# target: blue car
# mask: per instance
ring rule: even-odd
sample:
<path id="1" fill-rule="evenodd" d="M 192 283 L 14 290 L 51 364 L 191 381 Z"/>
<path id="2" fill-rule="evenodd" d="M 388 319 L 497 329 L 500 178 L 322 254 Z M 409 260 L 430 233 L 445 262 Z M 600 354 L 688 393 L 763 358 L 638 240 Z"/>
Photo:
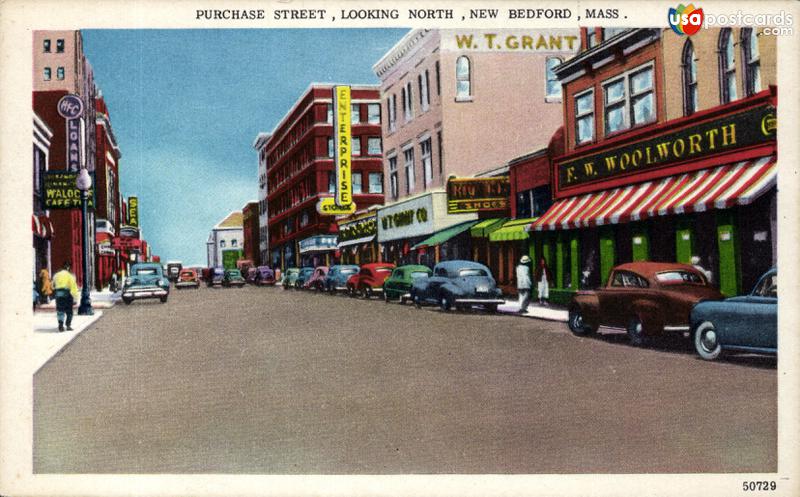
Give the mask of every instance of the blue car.
<path id="1" fill-rule="evenodd" d="M 302 289 L 304 285 L 313 274 L 315 269 L 316 268 L 307 266 L 307 267 L 301 267 L 298 276 L 294 283 L 294 287 L 297 289 Z"/>
<path id="2" fill-rule="evenodd" d="M 434 268 L 432 276 L 415 280 L 410 289 L 410 298 L 418 308 L 425 304 L 438 304 L 443 311 L 448 311 L 454 307 L 458 309 L 467 309 L 476 304 L 483 306 L 488 312 L 495 312 L 499 304 L 505 303 L 502 297 L 502 291 L 498 288 L 489 268 L 477 262 L 462 260 L 439 262 Z"/>
<path id="3" fill-rule="evenodd" d="M 161 303 L 166 303 L 168 298 L 170 285 L 169 280 L 164 276 L 162 266 L 157 263 L 140 263 L 132 265 L 130 276 L 125 280 L 122 292 L 122 299 L 125 304 L 130 304 L 133 300 L 142 299 L 156 298 L 160 299 Z"/>
<path id="4" fill-rule="evenodd" d="M 359 272 L 359 265 L 334 265 L 329 270 L 324 281 L 324 290 L 332 294 L 336 293 L 338 291 L 343 291 L 347 290 L 347 280 L 353 275 Z"/>
<path id="5" fill-rule="evenodd" d="M 773 268 L 763 275 L 750 294 L 726 299 L 721 301 L 704 301 L 695 305 L 691 313 L 690 321 L 696 351 L 705 360 L 716 360 L 726 351 L 736 351 L 765 354 L 777 354 L 777 269 Z"/>

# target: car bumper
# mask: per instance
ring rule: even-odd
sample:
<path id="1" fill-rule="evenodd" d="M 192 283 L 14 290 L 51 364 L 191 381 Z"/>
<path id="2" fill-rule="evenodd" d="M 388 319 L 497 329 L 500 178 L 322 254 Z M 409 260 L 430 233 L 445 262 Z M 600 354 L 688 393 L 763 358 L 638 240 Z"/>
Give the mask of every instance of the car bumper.
<path id="1" fill-rule="evenodd" d="M 458 304 L 464 303 L 467 304 L 504 304 L 506 300 L 495 298 L 458 298 L 453 301 Z"/>
<path id="2" fill-rule="evenodd" d="M 150 287 L 152 288 L 131 289 L 127 289 L 123 291 L 122 296 L 124 298 L 135 299 L 158 298 L 164 297 L 168 295 L 168 291 L 164 289 L 157 287 Z"/>
<path id="3" fill-rule="evenodd" d="M 199 286 L 199 282 L 187 282 L 183 281 L 185 282 L 178 282 L 174 285 L 177 287 L 197 287 Z"/>

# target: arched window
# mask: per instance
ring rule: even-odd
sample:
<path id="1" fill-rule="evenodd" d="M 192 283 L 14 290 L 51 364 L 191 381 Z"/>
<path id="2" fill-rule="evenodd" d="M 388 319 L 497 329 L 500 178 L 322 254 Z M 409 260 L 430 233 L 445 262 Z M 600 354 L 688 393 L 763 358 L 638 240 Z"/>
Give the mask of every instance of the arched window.
<path id="1" fill-rule="evenodd" d="M 743 53 L 744 83 L 745 95 L 749 96 L 761 91 L 760 64 L 760 60 L 757 35 L 753 33 L 752 28 L 741 28 L 741 42 Z"/>
<path id="2" fill-rule="evenodd" d="M 545 96 L 547 101 L 553 101 L 560 100 L 562 95 L 562 90 L 560 82 L 555 74 L 555 68 L 559 66 L 562 62 L 562 59 L 558 57 L 546 57 L 546 91 Z"/>
<path id="3" fill-rule="evenodd" d="M 683 90 L 684 106 L 684 115 L 690 115 L 698 110 L 697 73 L 697 68 L 694 48 L 691 40 L 687 39 L 684 45 L 682 57 Z"/>
<path id="4" fill-rule="evenodd" d="M 456 80 L 457 84 L 456 99 L 466 99 L 471 96 L 471 70 L 469 57 L 461 56 L 457 59 L 456 66 Z"/>
<path id="5" fill-rule="evenodd" d="M 721 103 L 727 103 L 737 99 L 735 70 L 734 47 L 732 34 L 730 28 L 725 28 L 720 31 L 718 47 L 719 59 L 719 71 L 720 87 Z"/>

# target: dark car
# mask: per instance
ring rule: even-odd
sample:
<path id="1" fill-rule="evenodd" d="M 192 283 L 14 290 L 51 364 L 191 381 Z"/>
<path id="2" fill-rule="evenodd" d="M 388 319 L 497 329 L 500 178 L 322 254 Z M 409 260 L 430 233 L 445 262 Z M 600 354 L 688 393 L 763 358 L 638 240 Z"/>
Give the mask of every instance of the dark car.
<path id="1" fill-rule="evenodd" d="M 243 287 L 246 283 L 244 278 L 241 273 L 239 269 L 228 269 L 224 271 L 222 283 L 223 286 L 230 287 L 234 286 Z"/>
<path id="2" fill-rule="evenodd" d="M 212 268 L 209 272 L 209 277 L 206 282 L 208 287 L 222 286 L 223 281 L 224 277 L 224 269 L 219 267 Z"/>
<path id="3" fill-rule="evenodd" d="M 498 288 L 489 268 L 477 262 L 462 260 L 439 262 L 434 268 L 432 276 L 415 280 L 410 291 L 410 297 L 417 307 L 427 304 L 438 304 L 442 310 L 448 311 L 454 307 L 461 309 L 465 309 L 475 304 L 482 305 L 488 312 L 495 312 L 499 304 L 505 303 L 502 297 L 502 291 Z"/>
<path id="4" fill-rule="evenodd" d="M 369 263 L 361 266 L 358 273 L 354 274 L 348 279 L 346 284 L 348 292 L 351 296 L 360 296 L 367 299 L 371 298 L 374 293 L 381 293 L 383 290 L 383 285 L 385 281 L 391 274 L 396 265 L 392 263 Z"/>
<path id="5" fill-rule="evenodd" d="M 122 292 L 122 299 L 125 304 L 129 304 L 134 300 L 140 299 L 159 298 L 162 303 L 167 302 L 169 291 L 169 280 L 164 276 L 162 266 L 158 263 L 140 263 L 132 265 L 130 276 L 125 280 Z"/>
<path id="6" fill-rule="evenodd" d="M 763 275 L 750 294 L 726 299 L 721 301 L 705 301 L 695 305 L 691 313 L 690 320 L 696 352 L 704 359 L 711 360 L 719 358 L 727 351 L 739 351 L 766 354 L 777 354 L 777 269 L 772 269 Z"/>
<path id="7" fill-rule="evenodd" d="M 360 268 L 356 265 L 335 265 L 330 267 L 323 283 L 325 290 L 333 295 L 338 291 L 347 291 L 347 282 L 350 277 L 358 273 Z"/>
<path id="8" fill-rule="evenodd" d="M 406 265 L 395 268 L 390 277 L 384 282 L 383 293 L 384 299 L 387 303 L 392 300 L 398 300 L 403 304 L 410 296 L 410 290 L 414 281 L 420 278 L 427 278 L 431 276 L 432 270 L 426 266 L 420 265 Z"/>
<path id="9" fill-rule="evenodd" d="M 311 276 L 304 284 L 303 288 L 307 289 L 311 289 L 321 291 L 324 289 L 324 281 L 327 274 L 329 270 L 328 266 L 317 266 Z"/>
<path id="10" fill-rule="evenodd" d="M 249 284 L 255 284 L 256 282 L 257 271 L 255 267 L 248 267 L 246 272 L 244 273 L 245 281 Z"/>
<path id="11" fill-rule="evenodd" d="M 281 282 L 284 289 L 290 289 L 296 287 L 296 282 L 300 272 L 300 269 L 295 267 L 287 268 L 282 277 Z"/>
<path id="12" fill-rule="evenodd" d="M 592 333 L 602 326 L 626 329 L 632 344 L 641 346 L 650 337 L 662 336 L 668 333 L 683 333 L 689 331 L 690 313 L 694 305 L 705 300 L 719 300 L 724 296 L 710 285 L 702 272 L 690 265 L 644 261 L 623 264 L 614 268 L 609 276 L 606 286 L 593 291 L 579 291 L 573 298 L 569 306 L 568 325 L 571 331 L 577 335 Z"/>
<path id="13" fill-rule="evenodd" d="M 185 268 L 181 270 L 175 285 L 176 289 L 187 288 L 199 288 L 200 282 L 198 273 L 195 269 L 191 268 Z"/>
<path id="14" fill-rule="evenodd" d="M 315 268 L 308 266 L 304 266 L 306 267 L 301 267 L 298 274 L 294 284 L 296 289 L 302 289 L 307 281 L 310 279 L 314 272 Z"/>
<path id="15" fill-rule="evenodd" d="M 255 284 L 260 286 L 263 285 L 275 285 L 276 281 L 274 271 L 270 267 L 266 266 L 257 266 L 255 273 Z"/>

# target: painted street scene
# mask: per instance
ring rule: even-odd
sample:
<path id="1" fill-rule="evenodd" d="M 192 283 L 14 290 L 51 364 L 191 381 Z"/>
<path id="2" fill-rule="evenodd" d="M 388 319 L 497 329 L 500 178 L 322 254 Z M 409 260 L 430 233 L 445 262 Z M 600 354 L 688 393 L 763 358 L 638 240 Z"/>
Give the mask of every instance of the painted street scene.
<path id="1" fill-rule="evenodd" d="M 564 29 L 277 29 L 33 31 L 33 306 L 37 369 L 33 379 L 33 473 L 429 474 L 768 473 L 777 472 L 777 38 L 757 27 L 711 28 L 683 34 L 672 28 L 597 28 Z"/>

